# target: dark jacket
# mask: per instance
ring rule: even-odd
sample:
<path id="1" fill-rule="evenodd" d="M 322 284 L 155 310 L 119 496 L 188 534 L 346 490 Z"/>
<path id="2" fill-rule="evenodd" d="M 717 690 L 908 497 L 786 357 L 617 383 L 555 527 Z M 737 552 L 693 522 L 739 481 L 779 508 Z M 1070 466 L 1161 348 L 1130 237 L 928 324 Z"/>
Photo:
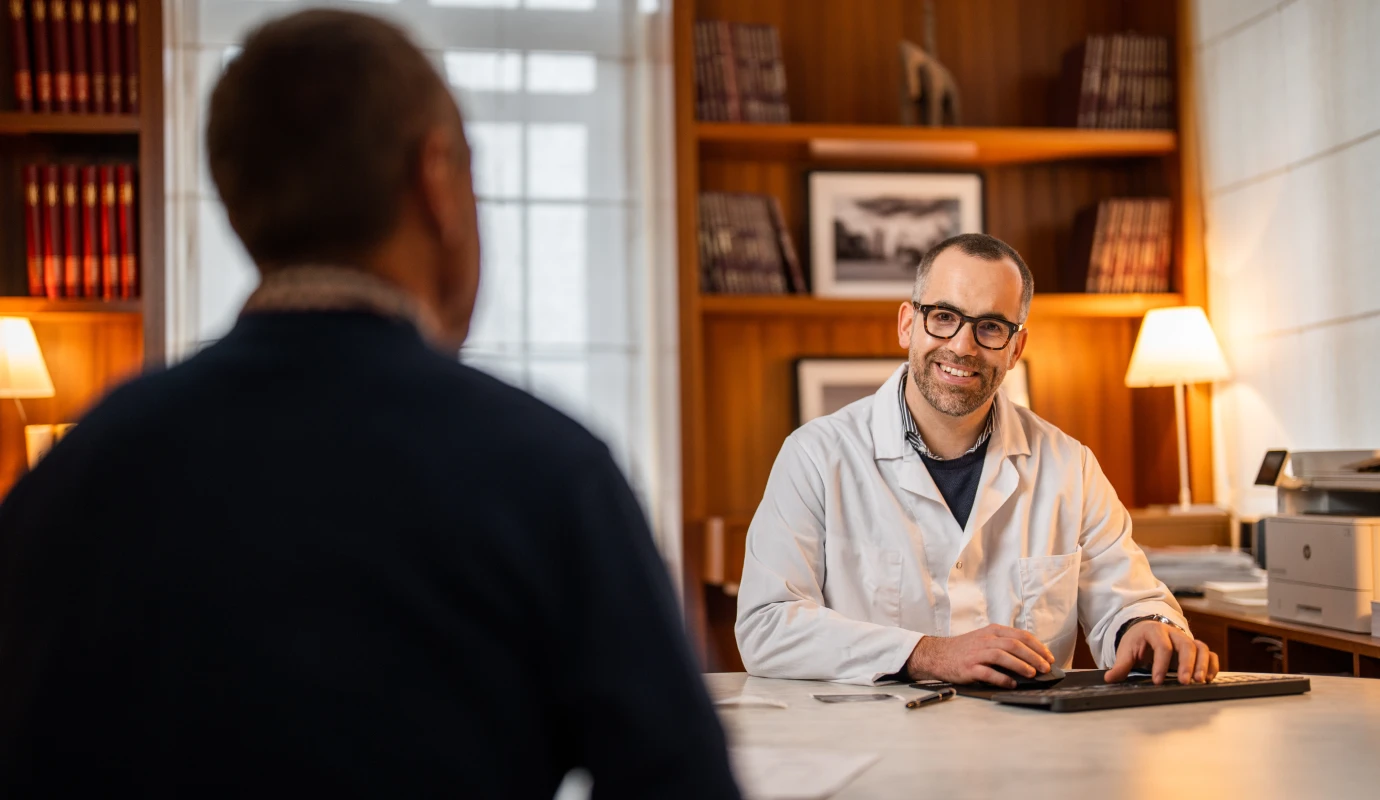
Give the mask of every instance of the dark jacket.
<path id="1" fill-rule="evenodd" d="M 247 315 L 227 337 L 183 364 L 121 387 L 87 416 L 11 494 L 0 513 L 0 796 L 83 793 L 90 796 L 251 795 L 550 798 L 568 768 L 584 766 L 593 775 L 596 797 L 736 797 L 720 727 L 683 641 L 677 607 L 639 506 L 605 447 L 577 424 L 535 399 L 428 349 L 411 326 L 364 313 L 284 313 Z"/>

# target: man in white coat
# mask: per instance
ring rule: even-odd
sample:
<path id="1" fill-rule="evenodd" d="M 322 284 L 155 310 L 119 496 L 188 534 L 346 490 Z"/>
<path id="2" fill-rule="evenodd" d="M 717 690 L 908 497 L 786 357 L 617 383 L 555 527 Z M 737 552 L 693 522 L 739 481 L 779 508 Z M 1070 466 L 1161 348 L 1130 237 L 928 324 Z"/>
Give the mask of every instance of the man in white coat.
<path id="1" fill-rule="evenodd" d="M 966 234 L 946 240 L 927 253 L 917 270 L 912 299 L 898 310 L 898 335 L 910 358 L 874 395 L 802 426 L 787 439 L 773 467 L 764 497 L 748 532 L 735 635 L 746 667 L 755 676 L 865 683 L 913 679 L 1016 685 L 1000 668 L 1029 677 L 1071 662 L 1080 621 L 1093 655 L 1113 682 L 1147 666 L 1158 684 L 1175 668 L 1180 683 L 1212 681 L 1218 670 L 1218 657 L 1193 638 L 1179 606 L 1132 539 L 1130 517 L 1089 449 L 997 391 L 1007 371 L 1019 361 L 1029 334 L 1023 327 L 1034 291 L 1031 273 L 1015 249 L 988 235 Z"/>

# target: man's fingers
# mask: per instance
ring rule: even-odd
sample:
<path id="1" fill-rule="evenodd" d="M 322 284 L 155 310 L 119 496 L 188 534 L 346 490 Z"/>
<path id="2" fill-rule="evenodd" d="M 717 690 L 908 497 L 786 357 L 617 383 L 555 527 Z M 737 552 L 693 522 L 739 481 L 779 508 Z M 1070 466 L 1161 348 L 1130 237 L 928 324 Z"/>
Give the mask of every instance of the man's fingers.
<path id="1" fill-rule="evenodd" d="M 1147 633 L 1146 642 L 1153 648 L 1154 654 L 1152 666 L 1152 680 L 1154 684 L 1161 685 L 1168 673 L 1169 666 L 1174 654 L 1174 645 L 1169 635 L 1162 630 Z"/>
<path id="2" fill-rule="evenodd" d="M 1208 646 L 1201 641 L 1196 641 L 1195 646 L 1196 654 L 1193 675 L 1194 682 L 1199 683 L 1205 683 L 1207 680 L 1207 672 L 1209 668 L 1210 656 L 1210 652 Z"/>
<path id="3" fill-rule="evenodd" d="M 1122 645 L 1116 654 L 1115 664 L 1104 674 L 1104 682 L 1113 683 L 1124 681 L 1137 663 L 1137 649 L 1132 642 L 1123 641 Z"/>
<path id="4" fill-rule="evenodd" d="M 1026 677 L 1034 677 L 1037 671 L 1035 667 L 1003 649 L 994 648 L 985 652 L 982 656 L 982 663 L 992 665 L 999 666 Z"/>
<path id="5" fill-rule="evenodd" d="M 1047 659 L 1018 639 L 1003 639 L 998 641 L 998 647 L 1012 654 L 1022 661 L 1030 665 L 1039 673 L 1049 672 L 1052 661 Z"/>
<path id="6" fill-rule="evenodd" d="M 978 665 L 973 668 L 971 675 L 973 679 L 979 680 L 988 684 L 1008 688 L 1015 688 L 1017 684 L 1015 680 L 994 670 L 988 666 L 982 665 Z"/>
<path id="7" fill-rule="evenodd" d="M 1189 684 L 1193 682 L 1194 674 L 1197 670 L 1197 641 L 1179 631 L 1170 632 L 1170 637 L 1178 656 L 1178 663 L 1177 678 L 1180 684 Z"/>
<path id="8" fill-rule="evenodd" d="M 1051 651 L 1037 638 L 1031 633 L 1022 629 L 1005 626 L 993 626 L 998 628 L 997 634 L 1006 638 L 1013 638 L 1020 641 L 1051 664 L 1055 661 Z"/>
<path id="9" fill-rule="evenodd" d="M 1219 658 L 1216 653 L 1209 651 L 1209 667 L 1207 673 L 1206 682 L 1213 682 L 1219 671 Z"/>

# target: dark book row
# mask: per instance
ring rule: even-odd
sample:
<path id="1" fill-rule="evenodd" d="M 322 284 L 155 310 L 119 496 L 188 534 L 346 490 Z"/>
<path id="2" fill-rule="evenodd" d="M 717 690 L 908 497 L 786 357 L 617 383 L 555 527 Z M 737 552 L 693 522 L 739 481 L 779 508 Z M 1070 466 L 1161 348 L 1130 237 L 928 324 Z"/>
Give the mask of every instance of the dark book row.
<path id="1" fill-rule="evenodd" d="M 1070 256 L 1063 273 L 1061 289 L 1067 292 L 1116 293 L 1148 292 L 1161 293 L 1170 291 L 1170 268 L 1172 261 L 1173 207 L 1169 198 L 1116 198 L 1106 200 L 1080 213 L 1075 223 Z"/>
<path id="2" fill-rule="evenodd" d="M 702 192 L 699 196 L 701 287 L 705 293 L 726 293 L 779 294 L 808 292 L 804 275 L 790 232 L 786 229 L 778 201 L 772 196 L 746 193 Z"/>
<path id="3" fill-rule="evenodd" d="M 138 0 L 9 0 L 12 29 L 11 65 L 14 77 L 14 106 L 16 110 L 65 113 L 138 113 L 139 104 Z"/>
<path id="4" fill-rule="evenodd" d="M 786 78 L 778 31 L 771 25 L 730 23 L 719 21 L 698 21 L 694 30 L 696 97 L 696 118 L 703 121 L 756 122 L 789 123 L 790 116 L 786 93 Z"/>
<path id="5" fill-rule="evenodd" d="M 138 296 L 140 279 L 136 237 L 134 166 L 130 162 L 97 164 L 53 163 L 24 165 L 23 176 L 29 295 L 53 299 L 68 298 L 130 299 Z"/>
<path id="6" fill-rule="evenodd" d="M 1171 73 L 1171 50 L 1168 38 L 1130 33 L 1105 35 L 1093 35 L 1066 56 L 1062 94 L 1065 107 L 1060 114 L 1066 123 L 1081 128 L 1124 129 L 1167 129 L 1173 126 L 1173 81 Z"/>

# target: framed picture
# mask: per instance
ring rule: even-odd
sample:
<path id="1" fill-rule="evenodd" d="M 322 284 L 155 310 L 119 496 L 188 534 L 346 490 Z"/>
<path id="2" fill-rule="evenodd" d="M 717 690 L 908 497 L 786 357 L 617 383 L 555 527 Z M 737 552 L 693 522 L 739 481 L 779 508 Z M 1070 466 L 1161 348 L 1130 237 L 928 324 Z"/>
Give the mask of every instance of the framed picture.
<path id="1" fill-rule="evenodd" d="M 969 173 L 840 172 L 820 171 L 809 173 L 808 185 L 813 293 L 820 296 L 889 298 L 904 299 L 911 293 L 915 270 L 924 254 L 935 244 L 959 233 L 983 232 L 983 188 L 981 175 Z"/>
<path id="2" fill-rule="evenodd" d="M 859 399 L 872 396 L 891 376 L 904 361 L 903 357 L 884 359 L 800 359 L 796 363 L 798 423 L 803 424 L 817 417 L 828 415 Z"/>
<path id="3" fill-rule="evenodd" d="M 796 361 L 796 376 L 798 424 L 802 425 L 814 418 L 831 414 L 856 401 L 873 395 L 892 375 L 904 360 L 888 358 L 873 359 L 806 358 Z M 1007 373 L 1000 390 L 1015 404 L 1030 408 L 1027 365 L 1022 359 Z"/>

